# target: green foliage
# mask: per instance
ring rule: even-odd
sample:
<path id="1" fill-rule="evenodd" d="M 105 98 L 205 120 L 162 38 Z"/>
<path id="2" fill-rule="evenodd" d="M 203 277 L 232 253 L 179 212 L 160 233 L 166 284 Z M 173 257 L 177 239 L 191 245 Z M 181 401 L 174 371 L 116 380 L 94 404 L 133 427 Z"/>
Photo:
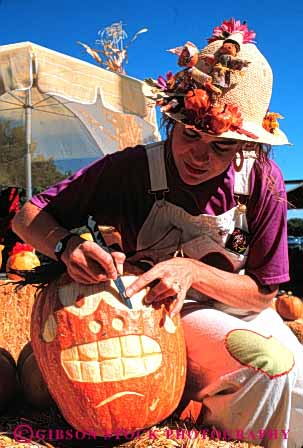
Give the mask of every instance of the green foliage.
<path id="1" fill-rule="evenodd" d="M 14 126 L 14 124 L 8 121 L 0 121 L 0 184 L 3 185 L 25 187 L 25 160 L 26 148 L 24 126 Z M 37 192 L 41 191 L 47 187 L 67 177 L 57 169 L 53 159 L 47 159 L 40 155 L 35 157 L 35 152 L 37 145 L 35 142 L 31 146 L 31 150 L 32 162 L 31 166 L 32 172 L 32 181 L 33 189 Z"/>
<path id="2" fill-rule="evenodd" d="M 297 218 L 291 218 L 293 219 L 289 219 L 287 223 L 288 225 L 288 235 L 299 236 L 303 236 L 303 219 Z"/>

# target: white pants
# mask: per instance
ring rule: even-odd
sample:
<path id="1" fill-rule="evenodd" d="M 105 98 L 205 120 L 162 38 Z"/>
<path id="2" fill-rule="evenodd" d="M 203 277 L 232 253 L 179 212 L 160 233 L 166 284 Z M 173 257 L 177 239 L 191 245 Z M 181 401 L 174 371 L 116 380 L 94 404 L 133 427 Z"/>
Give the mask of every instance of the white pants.
<path id="1" fill-rule="evenodd" d="M 264 310 L 249 321 L 243 320 L 214 309 L 189 308 L 185 306 L 182 315 L 182 319 L 187 347 L 188 361 L 188 373 L 186 389 L 186 398 L 202 402 L 203 424 L 215 427 L 230 434 L 231 438 L 242 438 L 255 444 L 260 443 L 267 448 L 301 448 L 303 444 L 303 347 L 292 332 L 283 322 L 279 315 L 271 308 Z M 237 329 L 249 330 L 267 337 L 272 335 L 276 338 L 293 353 L 295 360 L 295 366 L 287 373 L 271 378 L 263 372 L 240 362 L 231 355 L 225 344 L 226 335 L 231 331 Z M 280 353 L 269 353 L 279 360 Z"/>

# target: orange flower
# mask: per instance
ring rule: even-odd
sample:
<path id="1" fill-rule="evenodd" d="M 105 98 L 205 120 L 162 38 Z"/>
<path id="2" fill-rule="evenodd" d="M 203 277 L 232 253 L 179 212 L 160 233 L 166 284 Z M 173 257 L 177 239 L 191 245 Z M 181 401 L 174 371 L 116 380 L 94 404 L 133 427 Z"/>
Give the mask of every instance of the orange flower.
<path id="1" fill-rule="evenodd" d="M 278 118 L 282 119 L 285 118 L 278 113 L 272 112 L 267 112 L 267 113 L 263 119 L 262 127 L 272 134 L 274 134 L 279 127 L 279 124 L 277 120 Z"/>
<path id="2" fill-rule="evenodd" d="M 210 112 L 210 116 L 209 125 L 211 131 L 215 134 L 219 135 L 229 130 L 231 126 L 233 118 L 232 113 L 224 107 L 224 110 L 218 107 L 213 107 Z"/>
<path id="3" fill-rule="evenodd" d="M 210 117 L 209 122 L 209 127 L 212 132 L 219 135 L 229 130 L 236 130 L 242 125 L 242 121 L 241 114 L 237 106 L 229 104 L 223 106 L 218 105 L 211 108 L 209 113 Z"/>
<path id="4" fill-rule="evenodd" d="M 195 112 L 198 118 L 203 118 L 206 112 L 210 105 L 210 99 L 208 94 L 205 90 L 201 89 L 194 89 L 186 93 L 184 100 L 184 104 L 186 109 Z"/>
<path id="5" fill-rule="evenodd" d="M 231 113 L 232 117 L 232 118 L 231 128 L 237 128 L 242 126 L 243 122 L 242 118 L 241 113 L 239 110 L 238 106 L 234 105 L 228 104 L 225 110 L 227 110 Z"/>

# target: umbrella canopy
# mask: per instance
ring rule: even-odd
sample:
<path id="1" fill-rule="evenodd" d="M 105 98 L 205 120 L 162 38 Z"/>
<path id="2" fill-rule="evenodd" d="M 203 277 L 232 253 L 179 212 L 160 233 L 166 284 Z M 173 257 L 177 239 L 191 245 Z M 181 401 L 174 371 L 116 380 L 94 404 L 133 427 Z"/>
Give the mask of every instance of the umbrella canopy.
<path id="1" fill-rule="evenodd" d="M 103 155 L 111 153 L 129 146 L 148 143 L 159 139 L 155 110 L 147 101 L 143 93 L 143 83 L 136 79 L 108 71 L 85 62 L 31 43 L 25 42 L 0 47 L 0 184 L 21 186 L 26 187 L 28 199 L 32 193 L 32 178 L 31 173 L 34 163 L 48 163 L 48 170 L 58 170 L 66 174 L 72 172 L 91 161 Z M 25 164 L 24 175 L 16 178 L 16 168 L 19 163 Z"/>

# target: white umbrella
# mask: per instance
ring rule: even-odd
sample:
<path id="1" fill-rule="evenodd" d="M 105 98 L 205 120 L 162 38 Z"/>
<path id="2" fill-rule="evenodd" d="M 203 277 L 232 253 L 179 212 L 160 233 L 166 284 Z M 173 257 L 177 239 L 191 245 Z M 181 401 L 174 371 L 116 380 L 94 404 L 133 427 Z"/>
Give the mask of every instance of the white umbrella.
<path id="1" fill-rule="evenodd" d="M 159 139 L 155 111 L 143 95 L 143 83 L 133 78 L 108 71 L 85 62 L 31 43 L 27 42 L 0 47 L 0 123 L 10 123 L 9 130 L 22 125 L 25 129 L 25 185 L 28 199 L 32 194 L 32 183 L 31 172 L 32 156 L 37 160 L 47 160 L 52 159 L 64 170 L 73 171 L 89 161 L 129 146 L 151 142 Z M 14 147 L 14 141 L 9 144 L 11 162 L 20 157 L 20 148 Z M 72 165 L 66 164 L 67 159 Z"/>

